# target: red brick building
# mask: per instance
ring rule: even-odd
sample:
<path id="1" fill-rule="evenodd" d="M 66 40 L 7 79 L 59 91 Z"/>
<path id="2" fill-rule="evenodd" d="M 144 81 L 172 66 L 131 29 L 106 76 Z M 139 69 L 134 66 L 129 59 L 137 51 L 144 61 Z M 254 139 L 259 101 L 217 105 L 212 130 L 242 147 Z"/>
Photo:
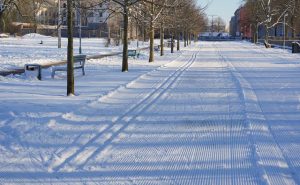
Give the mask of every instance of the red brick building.
<path id="1" fill-rule="evenodd" d="M 241 35 L 242 38 L 250 39 L 252 36 L 251 24 L 248 22 L 250 22 L 249 20 L 249 16 L 247 14 L 246 9 L 245 7 L 241 7 L 240 10 L 240 23 L 239 23 Z"/>
<path id="2" fill-rule="evenodd" d="M 235 14 L 232 18 L 230 24 L 230 32 L 232 36 L 240 37 L 244 39 L 249 39 L 252 37 L 252 33 L 251 26 L 249 22 L 249 17 L 247 14 L 245 7 L 240 7 L 240 8 L 236 10 Z"/>

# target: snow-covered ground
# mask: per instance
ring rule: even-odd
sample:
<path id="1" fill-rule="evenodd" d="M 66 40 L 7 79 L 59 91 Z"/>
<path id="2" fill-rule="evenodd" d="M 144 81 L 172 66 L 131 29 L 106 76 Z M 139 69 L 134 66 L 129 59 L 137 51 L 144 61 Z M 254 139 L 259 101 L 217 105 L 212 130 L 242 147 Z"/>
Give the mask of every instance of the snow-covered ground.
<path id="1" fill-rule="evenodd" d="M 174 54 L 167 53 L 164 57 L 156 56 L 157 62 L 148 64 L 145 52 L 140 59 L 130 59 L 130 73 L 120 73 L 121 58 L 117 57 L 88 61 L 85 77 L 76 73 L 76 91 L 78 96 L 66 97 L 66 75 L 62 73 L 52 80 L 48 69 L 43 72 L 43 81 L 18 77 L 1 77 L 0 84 L 0 184 L 150 184 L 279 184 L 300 184 L 300 57 L 278 49 L 267 49 L 244 42 L 201 42 Z"/>
<path id="2" fill-rule="evenodd" d="M 62 37 L 62 49 L 58 49 L 58 39 L 54 37 L 45 36 L 37 34 L 29 34 L 22 37 L 11 38 L 0 38 L 0 71 L 3 71 L 18 68 L 23 68 L 25 64 L 30 64 L 34 63 L 41 64 L 47 64 L 53 62 L 57 62 L 66 59 L 67 48 L 67 39 Z M 105 47 L 106 41 L 105 39 L 95 38 L 82 38 L 82 50 L 83 54 L 90 55 L 94 55 L 105 54 L 122 50 L 122 46 Z M 74 54 L 78 54 L 79 50 L 79 39 L 75 38 L 74 41 Z M 136 47 L 136 42 L 131 42 L 131 45 L 128 47 Z M 140 42 L 140 46 L 143 47 L 143 44 L 148 44 L 146 43 Z M 42 42 L 44 44 L 39 44 Z"/>

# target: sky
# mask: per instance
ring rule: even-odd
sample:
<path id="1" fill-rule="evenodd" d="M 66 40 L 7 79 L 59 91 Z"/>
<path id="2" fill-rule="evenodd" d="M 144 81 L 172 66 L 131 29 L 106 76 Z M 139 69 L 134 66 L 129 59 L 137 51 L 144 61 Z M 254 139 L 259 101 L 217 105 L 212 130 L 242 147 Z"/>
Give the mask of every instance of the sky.
<path id="1" fill-rule="evenodd" d="M 198 0 L 199 4 L 203 6 L 210 2 L 210 4 L 207 10 L 205 10 L 206 14 L 209 15 L 214 15 L 219 16 L 225 20 L 227 25 L 228 25 L 231 18 L 234 14 L 235 10 L 240 6 L 242 0 Z"/>

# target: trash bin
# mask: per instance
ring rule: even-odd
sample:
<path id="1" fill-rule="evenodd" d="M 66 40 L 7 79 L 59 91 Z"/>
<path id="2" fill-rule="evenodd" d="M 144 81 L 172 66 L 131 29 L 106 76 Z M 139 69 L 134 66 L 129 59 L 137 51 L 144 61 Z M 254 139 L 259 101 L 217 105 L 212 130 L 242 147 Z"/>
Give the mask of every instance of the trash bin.
<path id="1" fill-rule="evenodd" d="M 300 53 L 300 43 L 298 42 L 293 42 L 292 45 L 292 53 Z"/>
<path id="2" fill-rule="evenodd" d="M 41 65 L 37 64 L 25 64 L 25 73 L 26 77 L 31 77 L 39 79 L 37 80 L 42 80 L 42 76 L 41 71 L 42 73 L 42 69 Z"/>

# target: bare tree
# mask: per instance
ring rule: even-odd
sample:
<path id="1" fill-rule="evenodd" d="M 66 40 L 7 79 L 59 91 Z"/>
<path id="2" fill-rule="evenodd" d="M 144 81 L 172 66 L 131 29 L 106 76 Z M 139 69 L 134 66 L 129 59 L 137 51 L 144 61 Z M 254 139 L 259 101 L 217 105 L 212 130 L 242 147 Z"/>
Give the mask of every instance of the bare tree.
<path id="1" fill-rule="evenodd" d="M 0 32 L 5 32 L 6 25 L 5 18 L 9 13 L 13 11 L 17 11 L 20 12 L 19 5 L 20 7 L 20 1 L 18 0 L 4 0 L 1 2 L 0 0 Z"/>
<path id="2" fill-rule="evenodd" d="M 294 10 L 295 6 L 297 0 L 246 0 L 247 4 L 245 5 L 252 6 L 252 13 L 254 13 L 257 15 L 252 15 L 256 17 L 255 21 L 257 24 L 256 28 L 261 25 L 264 26 L 265 30 L 265 42 L 268 43 L 269 41 L 269 32 L 271 28 L 273 28 L 279 24 L 283 24 L 283 19 L 290 13 Z M 253 11 L 253 9 L 254 8 L 257 10 Z"/>

